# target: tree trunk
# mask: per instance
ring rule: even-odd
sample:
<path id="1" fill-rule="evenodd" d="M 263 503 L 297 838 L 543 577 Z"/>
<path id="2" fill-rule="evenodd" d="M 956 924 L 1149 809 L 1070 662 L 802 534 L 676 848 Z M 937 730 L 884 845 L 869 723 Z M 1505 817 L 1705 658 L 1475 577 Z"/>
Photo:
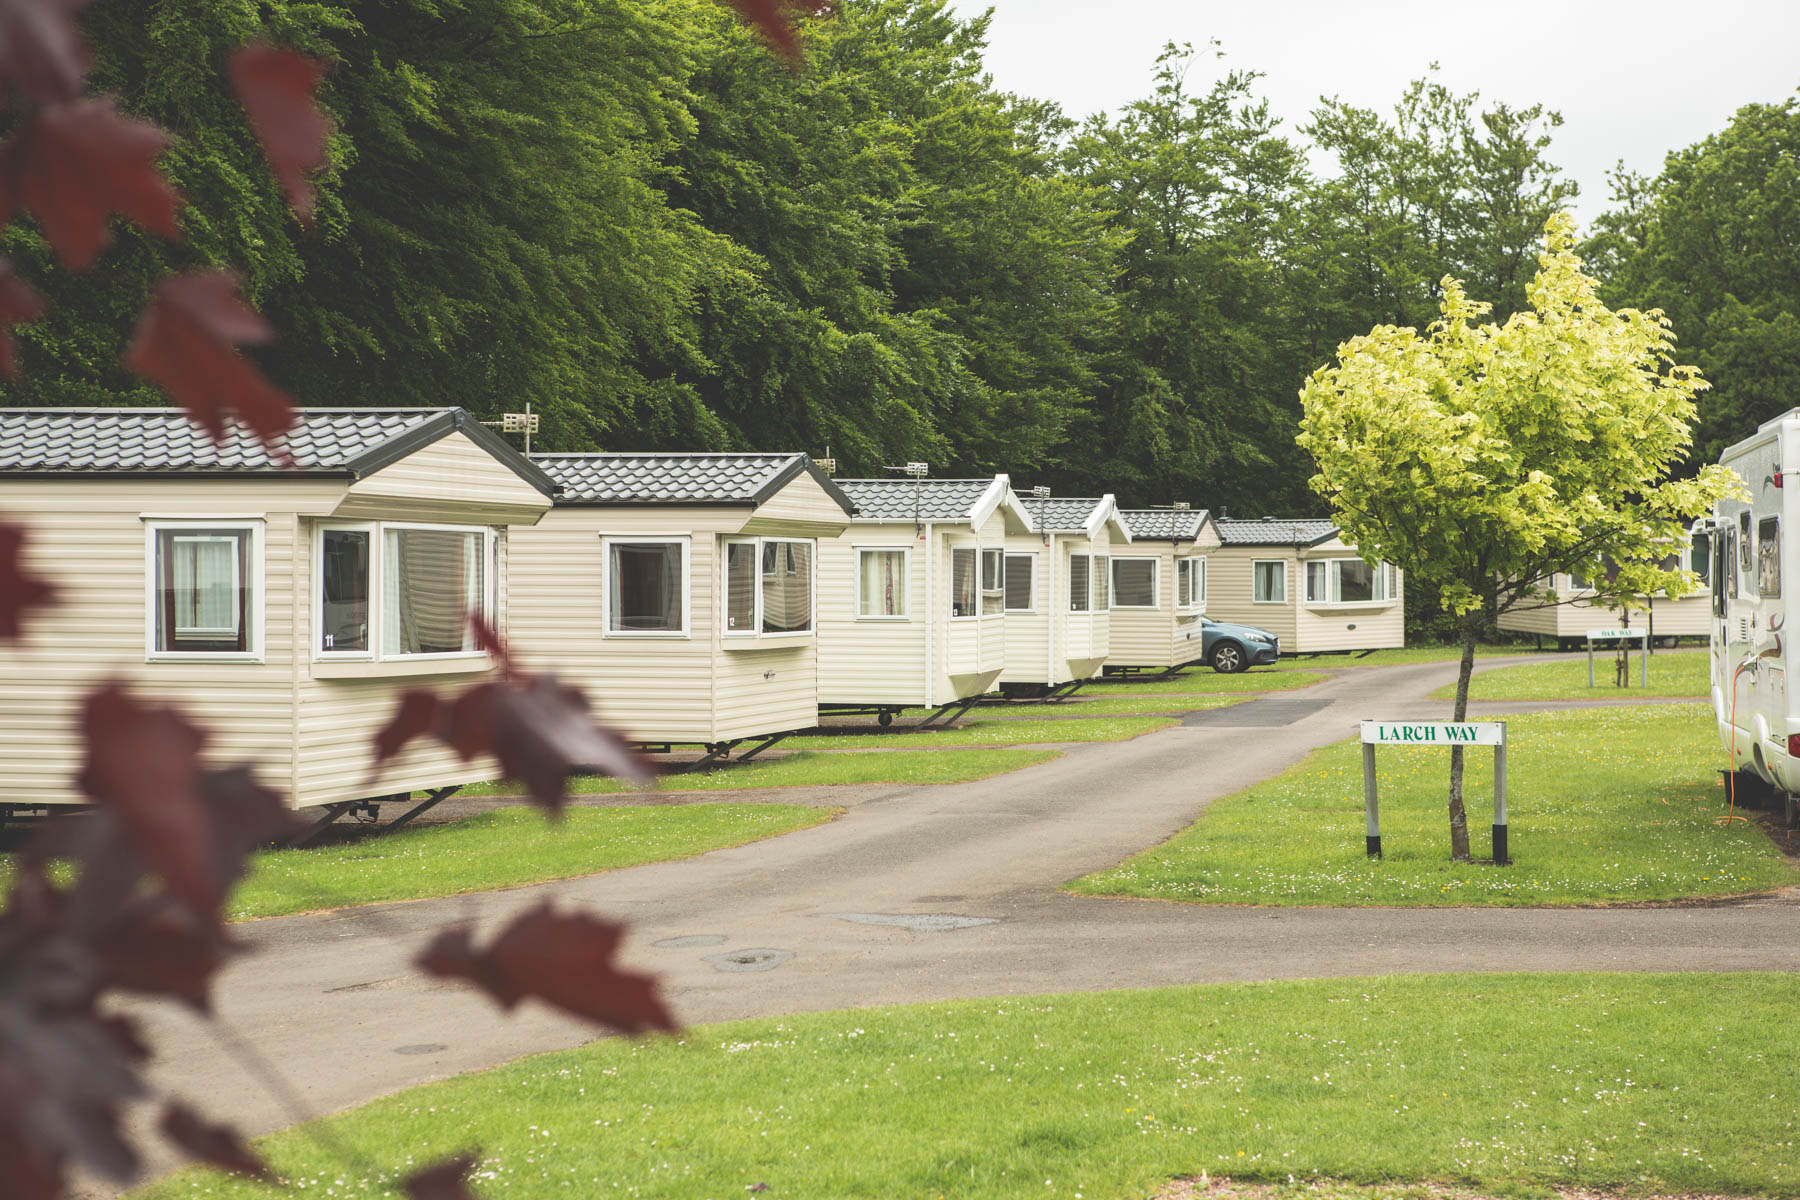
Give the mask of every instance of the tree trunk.
<path id="1" fill-rule="evenodd" d="M 1451 747 L 1450 780 L 1448 804 L 1452 857 L 1454 861 L 1471 861 L 1466 810 L 1463 797 L 1464 748 L 1459 744 Z M 1480 613 L 1476 612 L 1463 616 L 1462 651 L 1452 719 L 1457 722 L 1466 721 L 1468 697 L 1476 642 L 1480 627 Z"/>

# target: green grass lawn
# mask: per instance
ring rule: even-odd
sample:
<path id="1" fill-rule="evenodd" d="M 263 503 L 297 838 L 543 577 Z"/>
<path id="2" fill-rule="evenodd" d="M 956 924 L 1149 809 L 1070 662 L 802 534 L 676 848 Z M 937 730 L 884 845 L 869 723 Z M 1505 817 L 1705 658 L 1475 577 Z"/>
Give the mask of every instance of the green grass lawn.
<path id="1" fill-rule="evenodd" d="M 326 908 L 461 894 L 597 873 L 606 870 L 686 857 L 823 823 L 841 810 L 777 804 L 701 804 L 645 807 L 570 807 L 555 824 L 535 809 L 502 809 L 440 826 L 407 829 L 352 844 L 262 852 L 255 857 L 251 872 L 230 899 L 229 916 L 234 919 L 274 916 Z"/>
<path id="2" fill-rule="evenodd" d="M 1759 830 L 1746 824 L 1716 825 L 1725 803 L 1715 770 L 1723 761 L 1710 711 L 1691 704 L 1534 714 L 1508 718 L 1510 867 L 1449 862 L 1445 799 L 1449 756 L 1443 749 L 1382 749 L 1378 759 L 1384 860 L 1365 857 L 1361 746 L 1353 741 L 1330 746 L 1278 777 L 1215 802 L 1196 823 L 1168 842 L 1070 885 L 1074 891 L 1217 903 L 1291 905 L 1530 905 L 1662 900 L 1759 892 L 1800 881 Z M 1492 751 L 1468 751 L 1467 802 L 1474 853 L 1487 855 L 1492 817 Z"/>
<path id="3" fill-rule="evenodd" d="M 1246 696 L 1212 696 L 1180 694 L 1108 697 L 1103 693 L 1099 699 L 1087 699 L 1084 693 L 1079 693 L 1073 699 L 1052 702 L 984 703 L 972 712 L 983 720 L 1047 719 L 1054 716 L 1084 718 L 1099 715 L 1181 713 L 1225 707 L 1242 702 Z"/>
<path id="4" fill-rule="evenodd" d="M 780 758 L 661 776 L 654 786 L 661 791 L 717 790 L 883 783 L 933 784 L 969 782 L 1035 765 L 1059 757 L 1055 750 L 988 748 L 964 750 L 906 752 L 860 755 L 796 753 Z M 577 795 L 607 794 L 635 790 L 631 785 L 609 777 L 581 776 L 570 780 L 569 791 Z M 520 795 L 526 790 L 516 780 L 470 785 L 464 792 L 477 795 Z"/>
<path id="5" fill-rule="evenodd" d="M 298 1130 L 259 1143 L 299 1196 L 393 1197 L 386 1180 L 451 1153 L 475 1152 L 474 1188 L 485 1197 L 624 1196 L 722 1200 L 752 1191 L 804 1199 L 1143 1200 L 1172 1177 L 1208 1174 L 1271 1180 L 1441 1181 L 1536 1197 L 1559 1185 L 1630 1193 L 1800 1195 L 1791 1061 L 1778 1038 L 1800 1008 L 1800 979 L 1788 974 L 1715 974 L 1440 975 L 1212 986 L 983 1000 L 768 1019 L 697 1028 L 679 1040 L 606 1040 L 400 1093 L 330 1119 L 331 1130 L 360 1160 L 346 1163 Z M 142 1198 L 266 1196 L 254 1185 L 191 1171 L 133 1194 Z"/>
<path id="6" fill-rule="evenodd" d="M 1224 675 L 1202 667 L 1167 680 L 1093 681 L 1076 694 L 1098 698 L 1141 695 L 1233 693 L 1290 690 L 1305 687 L 1329 678 L 1326 674 L 1301 670 L 1280 670 L 1270 667 L 1258 667 L 1238 674 Z"/>
<path id="7" fill-rule="evenodd" d="M 900 728 L 876 734 L 811 734 L 790 739 L 782 745 L 806 749 L 866 749 L 875 748 L 899 750 L 927 746 L 1008 745 L 1042 742 L 1091 742 L 1124 740 L 1167 727 L 1175 722 L 1170 718 L 1153 716 L 1128 717 L 1116 716 L 1077 720 L 1040 718 L 1036 719 L 966 720 L 956 728 L 920 730 Z"/>
<path id="8" fill-rule="evenodd" d="M 1651 654 L 1648 667 L 1649 689 L 1640 687 L 1641 665 L 1639 653 L 1632 653 L 1630 688 L 1615 687 L 1614 657 L 1611 652 L 1595 654 L 1593 689 L 1589 687 L 1586 658 L 1497 668 L 1471 676 L 1470 699 L 1505 700 L 1581 699 L 1642 696 L 1665 697 L 1705 697 L 1710 695 L 1709 656 L 1705 650 L 1669 652 Z M 1437 698 L 1454 698 L 1454 684 L 1432 693 Z"/>

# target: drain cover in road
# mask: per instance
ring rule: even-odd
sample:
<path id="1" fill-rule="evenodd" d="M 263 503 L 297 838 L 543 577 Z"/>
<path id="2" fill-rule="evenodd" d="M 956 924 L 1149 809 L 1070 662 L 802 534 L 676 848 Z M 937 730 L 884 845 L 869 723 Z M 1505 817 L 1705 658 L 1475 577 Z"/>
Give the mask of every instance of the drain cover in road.
<path id="1" fill-rule="evenodd" d="M 1189 714 L 1182 722 L 1187 726 L 1239 728 L 1248 727 L 1279 727 L 1293 724 L 1326 708 L 1332 702 L 1325 700 L 1297 699 L 1262 699 L 1218 709 L 1203 710 Z"/>
<path id="2" fill-rule="evenodd" d="M 998 923 L 996 918 L 976 917 L 942 914 L 883 914 L 825 913 L 820 916 L 862 924 L 899 927 L 916 932 L 942 932 L 989 924 Z"/>
<path id="3" fill-rule="evenodd" d="M 768 971 L 792 959 L 795 953 L 789 950 L 766 948 L 751 948 L 731 951 L 716 955 L 706 956 L 704 960 L 711 963 L 720 971 L 742 973 Z"/>

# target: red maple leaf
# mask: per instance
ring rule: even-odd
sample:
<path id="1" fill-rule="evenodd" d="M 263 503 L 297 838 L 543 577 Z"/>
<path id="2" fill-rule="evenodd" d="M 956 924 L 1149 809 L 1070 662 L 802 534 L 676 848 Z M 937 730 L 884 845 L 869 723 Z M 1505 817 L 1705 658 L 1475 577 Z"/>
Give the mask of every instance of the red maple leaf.
<path id="1" fill-rule="evenodd" d="M 34 576 L 27 574 L 20 561 L 27 532 L 21 527 L 0 522 L 0 640 L 16 640 L 20 637 L 26 613 L 49 604 L 55 599 L 56 591 L 52 585 Z"/>
<path id="2" fill-rule="evenodd" d="M 17 98 L 33 103 L 73 99 L 81 95 L 84 77 L 91 57 L 73 19 L 91 0 L 0 0 L 0 82 Z"/>
<path id="3" fill-rule="evenodd" d="M 315 105 L 315 91 L 327 67 L 323 62 L 259 40 L 241 48 L 232 55 L 228 67 L 236 94 L 292 207 L 303 223 L 310 223 L 315 197 L 306 172 L 325 166 L 331 122 Z"/>
<path id="4" fill-rule="evenodd" d="M 792 26 L 784 15 L 782 0 L 726 0 L 741 15 L 764 34 L 791 65 L 798 65 L 802 58 L 802 52 Z"/>
<path id="5" fill-rule="evenodd" d="M 46 305 L 40 294 L 14 272 L 11 262 L 0 258 L 0 372 L 16 383 L 20 379 L 11 327 L 34 320 L 45 311 Z"/>
<path id="6" fill-rule="evenodd" d="M 214 974 L 236 947 L 215 923 L 194 915 L 187 907 L 160 896 L 138 903 L 129 913 L 109 923 L 105 931 L 92 939 L 91 946 L 106 986 L 139 993 L 171 996 L 185 1001 L 200 1012 L 210 1012 L 210 986 Z"/>
<path id="7" fill-rule="evenodd" d="M 477 1200 L 466 1181 L 466 1175 L 476 1165 L 477 1159 L 471 1155 L 458 1155 L 431 1165 L 404 1178 L 401 1185 L 409 1200 Z"/>
<path id="8" fill-rule="evenodd" d="M 182 1101 L 175 1100 L 166 1104 L 158 1124 L 159 1131 L 172 1143 L 196 1160 L 221 1169 L 266 1182 L 274 1180 L 274 1174 L 263 1160 L 251 1150 L 237 1131 L 228 1125 L 210 1123 Z"/>
<path id="9" fill-rule="evenodd" d="M 160 384 L 216 442 L 223 440 L 227 414 L 235 416 L 270 449 L 294 424 L 293 404 L 287 394 L 267 381 L 258 368 L 235 349 L 238 344 L 269 342 L 273 335 L 268 323 L 236 295 L 239 275 L 223 270 L 202 270 L 171 277 L 159 283 L 123 359 L 127 368 Z"/>
<path id="10" fill-rule="evenodd" d="M 84 270 L 110 240 L 109 217 L 117 212 L 146 228 L 176 241 L 182 236 L 175 217 L 182 201 L 156 167 L 156 160 L 170 144 L 169 136 L 154 125 L 120 115 L 111 96 L 52 103 L 24 118 L 0 150 L 0 211 L 6 217 L 23 208 L 36 216 L 47 239 L 70 269 Z"/>
<path id="11" fill-rule="evenodd" d="M 525 912 L 504 927 L 485 951 L 475 948 L 466 927 L 442 931 L 415 961 L 429 975 L 470 980 L 508 1010 L 527 997 L 535 997 L 574 1015 L 630 1033 L 654 1029 L 672 1031 L 679 1028 L 656 993 L 655 978 L 619 970 L 611 961 L 622 939 L 625 926 L 579 913 L 557 913 L 547 902 Z"/>

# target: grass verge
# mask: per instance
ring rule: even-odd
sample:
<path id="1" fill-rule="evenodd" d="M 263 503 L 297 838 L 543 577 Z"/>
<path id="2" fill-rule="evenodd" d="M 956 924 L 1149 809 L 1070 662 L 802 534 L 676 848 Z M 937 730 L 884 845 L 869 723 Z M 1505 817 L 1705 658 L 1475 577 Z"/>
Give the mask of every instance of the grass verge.
<path id="1" fill-rule="evenodd" d="M 969 782 L 1043 763 L 1059 756 L 1055 750 L 992 748 L 857 755 L 794 753 L 781 758 L 662 776 L 653 787 L 660 791 L 703 791 L 883 783 L 932 784 Z M 583 776 L 570 780 L 569 790 L 576 795 L 608 794 L 635 790 L 631 785 L 607 777 Z M 523 795 L 525 787 L 516 781 L 498 781 L 466 787 L 465 793 L 477 795 Z"/>
<path id="2" fill-rule="evenodd" d="M 256 855 L 251 872 L 229 900 L 230 919 L 266 917 L 328 908 L 463 894 L 596 873 L 601 871 L 687 857 L 804 828 L 831 819 L 839 810 L 776 804 L 703 804 L 643 807 L 570 807 L 559 824 L 525 808 L 498 810 L 440 826 L 409 829 L 355 843 L 311 849 L 269 851 Z"/>
<path id="3" fill-rule="evenodd" d="M 1533 714 L 1508 719 L 1510 867 L 1449 861 L 1446 797 L 1449 755 L 1439 748 L 1382 749 L 1378 759 L 1384 859 L 1365 857 L 1361 746 L 1353 741 L 1327 747 L 1283 775 L 1215 802 L 1195 824 L 1162 845 L 1069 885 L 1073 891 L 1215 903 L 1287 905 L 1566 905 L 1744 894 L 1785 886 L 1800 880 L 1757 827 L 1713 823 L 1724 804 L 1715 769 L 1723 761 L 1709 710 L 1691 704 Z M 1469 751 L 1465 788 L 1474 853 L 1487 854 L 1492 807 L 1491 751 Z"/>
<path id="4" fill-rule="evenodd" d="M 1160 697 L 1156 695 L 1090 699 L 1080 697 L 1050 703 L 1032 702 L 984 704 L 974 710 L 982 720 L 1005 720 L 1046 719 L 1053 716 L 1068 718 L 1083 718 L 1100 715 L 1180 713 L 1226 707 L 1243 702 L 1246 696 L 1209 696 L 1172 694 Z"/>
<path id="5" fill-rule="evenodd" d="M 374 1168 L 339 1161 L 299 1130 L 263 1140 L 261 1147 L 299 1195 L 391 1197 L 384 1180 L 450 1153 L 476 1152 L 475 1187 L 487 1196 L 722 1198 L 759 1190 L 776 1197 L 1136 1200 L 1174 1177 L 1209 1172 L 1239 1179 L 1461 1182 L 1517 1196 L 1569 1185 L 1627 1193 L 1800 1195 L 1789 1061 L 1769 1041 L 1800 1006 L 1800 978 L 1755 973 L 1720 975 L 1451 975 L 1227 985 L 975 1001 L 829 1013 L 696 1028 L 679 1040 L 606 1040 L 401 1093 L 330 1119 L 331 1131 Z M 251 1184 L 191 1171 L 136 1193 L 140 1200 L 265 1195 Z"/>
<path id="6" fill-rule="evenodd" d="M 1236 674 L 1219 674 L 1207 668 L 1199 668 L 1167 680 L 1141 680 L 1125 682 L 1094 681 L 1076 694 L 1100 698 L 1107 697 L 1176 694 L 1220 694 L 1290 690 L 1306 687 L 1329 678 L 1326 674 L 1304 670 L 1284 670 L 1271 667 L 1260 667 Z"/>
<path id="7" fill-rule="evenodd" d="M 1460 645 L 1421 646 L 1373 651 L 1366 656 L 1356 654 L 1307 656 L 1298 658 L 1284 658 L 1276 668 L 1280 670 L 1314 670 L 1326 667 L 1348 667 L 1405 665 L 1459 660 L 1461 652 Z M 1531 643 L 1522 644 L 1478 645 L 1476 649 L 1477 658 L 1531 655 L 1537 652 Z"/>
<path id="8" fill-rule="evenodd" d="M 1175 724 L 1171 718 L 1152 716 L 1127 717 L 1114 716 L 1089 719 L 975 719 L 949 729 L 910 730 L 903 728 L 876 734 L 818 734 L 790 739 L 785 745 L 806 749 L 892 749 L 900 751 L 915 747 L 973 745 L 1012 745 L 1030 743 L 1090 742 L 1127 740 Z"/>
<path id="9" fill-rule="evenodd" d="M 1640 687 L 1641 661 L 1638 652 L 1631 655 L 1630 687 L 1615 687 L 1614 655 L 1610 652 L 1595 654 L 1593 689 L 1589 687 L 1586 658 L 1497 668 L 1471 676 L 1470 698 L 1476 700 L 1528 700 L 1651 697 L 1682 698 L 1710 696 L 1709 655 L 1704 651 L 1659 652 L 1650 656 L 1648 670 L 1649 688 Z M 1454 698 L 1454 683 L 1431 694 L 1437 698 Z"/>

